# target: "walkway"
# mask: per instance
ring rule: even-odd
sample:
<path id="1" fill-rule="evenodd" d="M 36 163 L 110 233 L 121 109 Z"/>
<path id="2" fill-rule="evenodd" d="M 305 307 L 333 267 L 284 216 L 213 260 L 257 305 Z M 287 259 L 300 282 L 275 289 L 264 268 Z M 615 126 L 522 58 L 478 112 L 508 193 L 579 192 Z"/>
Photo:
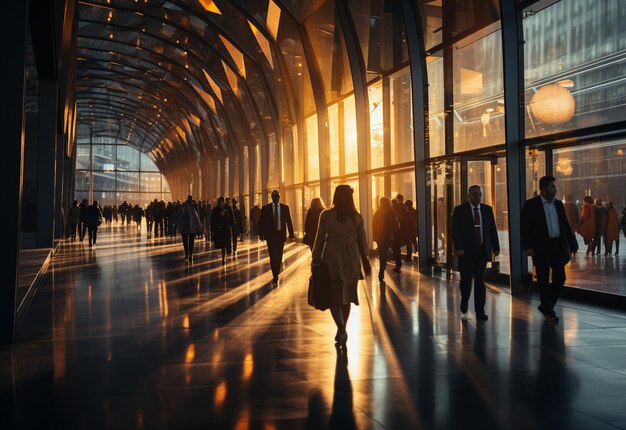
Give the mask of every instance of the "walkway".
<path id="1" fill-rule="evenodd" d="M 330 315 L 306 306 L 309 252 L 302 244 L 289 244 L 286 249 L 286 269 L 278 287 L 272 288 L 265 245 L 256 241 L 242 243 L 238 258 L 222 268 L 216 252 L 201 242 L 195 263 L 185 264 L 179 238 L 148 239 L 133 228 L 104 228 L 96 249 L 65 243 L 54 257 L 26 316 L 16 346 L 0 348 L 0 428 L 117 429 L 234 429 L 349 428 L 370 429 L 539 429 L 626 429 L 626 314 L 564 301 L 557 311 L 562 318 L 558 326 L 544 323 L 535 305 L 492 291 L 488 295 L 489 322 L 478 324 L 472 313 L 461 319 L 457 286 L 443 279 L 429 278 L 409 269 L 398 275 L 389 270 L 386 290 L 370 279 L 360 285 L 361 307 L 354 308 L 348 328 L 348 365 L 337 363 L 333 340 L 335 330 Z"/>

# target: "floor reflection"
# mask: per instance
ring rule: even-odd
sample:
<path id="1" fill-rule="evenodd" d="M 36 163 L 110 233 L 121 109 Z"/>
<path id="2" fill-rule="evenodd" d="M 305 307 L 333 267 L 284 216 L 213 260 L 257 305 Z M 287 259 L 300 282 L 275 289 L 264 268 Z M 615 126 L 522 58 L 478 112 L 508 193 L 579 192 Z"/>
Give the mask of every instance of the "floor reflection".
<path id="1" fill-rule="evenodd" d="M 626 381 L 626 314 L 563 300 L 557 312 L 563 317 L 558 326 L 546 324 L 532 302 L 489 291 L 487 305 L 490 320 L 484 324 L 460 314 L 458 285 L 451 281 L 423 276 L 407 264 L 400 275 L 389 271 L 386 286 L 367 278 L 359 287 L 361 305 L 351 311 L 347 355 L 338 355 L 334 345 L 335 326 L 329 313 L 316 311 L 306 304 L 310 251 L 301 244 L 288 244 L 280 284 L 273 288 L 265 244 L 247 239 L 223 268 L 218 250 L 199 240 L 194 264 L 186 264 L 179 238 L 149 238 L 119 227 L 102 230 L 95 251 L 75 243 L 65 244 L 53 259 L 20 329 L 18 344 L 0 349 L 0 407 L 3 428 L 307 428 L 313 429 L 336 428 L 598 428 L 623 425 Z"/>

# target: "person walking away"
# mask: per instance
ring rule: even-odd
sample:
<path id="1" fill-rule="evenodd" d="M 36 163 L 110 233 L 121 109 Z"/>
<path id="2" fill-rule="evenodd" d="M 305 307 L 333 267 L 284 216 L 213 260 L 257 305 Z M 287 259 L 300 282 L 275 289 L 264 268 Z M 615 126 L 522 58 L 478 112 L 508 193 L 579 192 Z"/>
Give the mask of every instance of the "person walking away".
<path id="1" fill-rule="evenodd" d="M 80 221 L 80 209 L 77 200 L 74 200 L 70 208 L 69 213 L 70 235 L 71 241 L 76 241 L 76 234 Z"/>
<path id="2" fill-rule="evenodd" d="M 231 201 L 234 220 L 232 239 L 232 247 L 233 253 L 236 257 L 237 247 L 237 243 L 239 239 L 243 232 L 243 222 L 242 215 L 240 210 L 237 206 L 237 200 L 233 198 Z"/>
<path id="3" fill-rule="evenodd" d="M 270 260 L 270 264 L 273 276 L 272 284 L 277 285 L 282 262 L 285 240 L 286 242 L 286 231 L 288 228 L 290 241 L 295 237 L 290 211 L 288 206 L 280 203 L 280 194 L 278 190 L 273 190 L 271 193 L 272 203 L 263 206 L 258 220 L 259 238 L 266 241 Z"/>
<path id="4" fill-rule="evenodd" d="M 480 185 L 472 185 L 468 190 L 468 201 L 455 207 L 452 218 L 452 237 L 456 256 L 459 258 L 459 268 L 461 276 L 460 286 L 461 296 L 460 311 L 465 314 L 468 310 L 468 306 L 473 280 L 474 286 L 474 303 L 476 318 L 481 321 L 486 321 L 489 316 L 485 313 L 486 291 L 484 280 L 484 275 L 487 262 L 492 260 L 492 256 L 499 256 L 500 249 L 494 213 L 492 207 L 481 202 L 482 198 L 482 191 Z"/>
<path id="5" fill-rule="evenodd" d="M 144 211 L 142 207 L 137 204 L 133 207 L 133 218 L 137 225 L 137 229 L 140 230 L 141 228 L 142 219 L 144 215 Z"/>
<path id="6" fill-rule="evenodd" d="M 232 216 L 232 211 L 226 207 L 224 197 L 218 197 L 217 206 L 212 210 L 211 223 L 212 236 L 215 248 L 221 249 L 222 261 L 222 265 L 225 265 L 225 260 L 227 249 L 230 245 L 231 241 L 231 229 L 234 224 L 234 220 Z"/>
<path id="7" fill-rule="evenodd" d="M 602 199 L 598 198 L 595 202 L 595 220 L 596 222 L 595 227 L 594 246 L 594 250 L 593 255 L 597 254 L 601 256 L 601 249 L 602 241 L 604 241 L 606 251 L 606 238 L 607 216 L 607 209 L 604 207 Z"/>
<path id="8" fill-rule="evenodd" d="M 188 195 L 187 199 L 180 209 L 180 232 L 182 239 L 185 255 L 185 260 L 191 262 L 193 261 L 193 255 L 195 239 L 196 235 L 202 232 L 202 224 L 195 206 L 192 195 Z"/>
<path id="9" fill-rule="evenodd" d="M 379 282 L 384 283 L 384 274 L 389 253 L 390 248 L 394 240 L 394 236 L 395 232 L 398 228 L 398 223 L 397 218 L 392 208 L 391 200 L 387 197 L 382 197 L 379 201 L 379 207 L 373 216 L 373 239 L 377 244 L 379 260 L 380 263 L 378 276 Z"/>
<path id="10" fill-rule="evenodd" d="M 127 210 L 129 205 L 128 204 L 125 199 L 121 205 L 120 205 L 118 209 L 121 217 L 121 224 L 124 225 L 126 217 Z"/>
<path id="11" fill-rule="evenodd" d="M 211 221 L 211 215 L 212 209 L 211 205 L 209 201 L 205 201 L 203 205 L 203 219 L 205 235 L 205 242 L 209 242 L 210 241 Z"/>
<path id="12" fill-rule="evenodd" d="M 86 208 L 86 222 L 88 231 L 88 235 L 89 245 L 91 248 L 95 247 L 97 238 L 97 231 L 99 226 L 102 222 L 102 218 L 103 216 L 97 200 L 94 200 L 92 205 Z"/>
<path id="13" fill-rule="evenodd" d="M 261 212 L 261 207 L 260 209 L 259 205 L 254 205 L 251 210 L 250 213 L 251 230 L 253 235 L 257 235 L 257 237 L 259 233 L 258 224 L 258 220 L 260 216 Z"/>
<path id="14" fill-rule="evenodd" d="M 88 203 L 87 199 L 83 199 L 79 207 L 79 238 L 82 243 L 85 236 L 87 229 L 87 213 Z"/>
<path id="15" fill-rule="evenodd" d="M 555 183 L 556 179 L 551 176 L 543 176 L 539 181 L 540 195 L 526 201 L 523 206 L 521 216 L 521 246 L 527 256 L 531 256 L 535 267 L 541 302 L 538 309 L 550 323 L 558 323 L 559 319 L 554 309 L 566 279 L 564 266 L 570 261 L 572 254 L 578 250 L 578 244 L 567 220 L 563 203 L 555 198 L 557 190 Z M 549 284 L 550 271 L 552 271 L 552 285 Z"/>
<path id="16" fill-rule="evenodd" d="M 607 219 L 606 230 L 605 251 L 605 255 L 611 255 L 613 242 L 617 243 L 616 244 L 616 255 L 618 255 L 619 249 L 619 239 L 620 223 L 618 215 L 616 210 L 612 201 L 607 202 Z"/>
<path id="17" fill-rule="evenodd" d="M 355 208 L 352 188 L 347 185 L 339 185 L 335 190 L 331 209 L 322 212 L 320 218 L 312 255 L 312 266 L 323 263 L 327 266 L 330 279 L 328 287 L 330 294 L 330 311 L 337 328 L 335 339 L 336 345 L 345 353 L 347 338 L 346 328 L 352 304 L 359 305 L 357 290 L 358 282 L 362 278 L 361 264 L 366 275 L 370 275 L 371 267 L 368 258 L 368 251 L 365 234 L 364 220 Z"/>
<path id="18" fill-rule="evenodd" d="M 577 230 L 578 234 L 582 236 L 584 242 L 587 246 L 586 253 L 587 257 L 591 252 L 595 256 L 594 245 L 594 241 L 596 225 L 595 216 L 595 208 L 593 202 L 593 198 L 590 196 L 585 196 L 583 200 L 583 204 Z"/>
<path id="19" fill-rule="evenodd" d="M 413 206 L 413 202 L 410 200 L 406 200 L 405 204 L 407 208 L 407 224 L 406 233 L 407 261 L 412 261 L 413 252 L 417 252 L 417 211 Z"/>
<path id="20" fill-rule="evenodd" d="M 319 223 L 319 218 L 321 213 L 325 208 L 320 197 L 312 199 L 310 207 L 306 214 L 305 221 L 304 230 L 304 234 L 303 243 L 309 246 L 312 251 Z"/>

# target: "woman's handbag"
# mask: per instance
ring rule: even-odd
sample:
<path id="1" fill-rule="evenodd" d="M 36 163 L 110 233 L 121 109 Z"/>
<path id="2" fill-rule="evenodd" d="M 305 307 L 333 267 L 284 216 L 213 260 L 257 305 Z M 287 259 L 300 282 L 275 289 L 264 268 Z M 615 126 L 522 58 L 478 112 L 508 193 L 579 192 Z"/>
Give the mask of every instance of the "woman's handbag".
<path id="1" fill-rule="evenodd" d="M 309 278 L 308 299 L 308 304 L 319 310 L 327 310 L 330 306 L 330 277 L 328 267 L 324 261 L 323 258 L 326 245 L 326 241 L 324 241 L 323 248 L 319 263 L 312 266 L 310 280 Z"/>

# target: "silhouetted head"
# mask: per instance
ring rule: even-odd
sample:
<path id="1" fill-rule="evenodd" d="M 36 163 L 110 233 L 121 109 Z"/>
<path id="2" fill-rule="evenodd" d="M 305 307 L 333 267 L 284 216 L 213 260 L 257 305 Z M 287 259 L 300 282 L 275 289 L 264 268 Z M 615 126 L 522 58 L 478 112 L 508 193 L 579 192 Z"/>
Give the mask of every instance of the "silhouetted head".
<path id="1" fill-rule="evenodd" d="M 348 184 L 341 184 L 343 185 L 338 185 L 335 191 L 333 199 L 333 207 L 337 212 L 337 217 L 340 222 L 342 222 L 347 218 L 354 219 L 358 213 L 355 206 L 353 198 L 353 190 Z"/>
<path id="2" fill-rule="evenodd" d="M 392 208 L 391 201 L 388 197 L 381 197 L 379 200 L 379 204 L 381 209 L 385 209 L 389 210 Z"/>
<path id="3" fill-rule="evenodd" d="M 97 207 L 99 204 L 100 203 L 96 200 L 93 201 L 93 206 Z"/>
<path id="4" fill-rule="evenodd" d="M 614 205 L 612 201 L 608 201 L 607 206 L 608 209 L 614 209 Z"/>
<path id="5" fill-rule="evenodd" d="M 271 193 L 271 198 L 274 204 L 275 202 L 275 204 L 279 203 L 280 199 L 280 194 L 278 190 L 273 190 Z"/>
<path id="6" fill-rule="evenodd" d="M 321 198 L 317 197 L 312 199 L 310 209 L 313 210 L 324 210 L 325 208 Z"/>
<path id="7" fill-rule="evenodd" d="M 588 203 L 593 204 L 593 202 L 594 202 L 592 197 L 588 195 L 589 196 L 585 196 L 583 200 L 585 202 L 583 203 Z"/>
<path id="8" fill-rule="evenodd" d="M 225 205 L 225 202 L 224 197 L 220 196 L 217 201 L 218 205 L 220 209 L 223 209 Z"/>
<path id="9" fill-rule="evenodd" d="M 473 185 L 469 187 L 468 192 L 468 199 L 470 203 L 474 206 L 476 206 L 481 203 L 482 195 L 482 191 L 480 186 L 478 185 Z"/>
<path id="10" fill-rule="evenodd" d="M 540 194 L 548 201 L 552 201 L 556 195 L 557 189 L 555 184 L 556 178 L 552 176 L 542 176 L 539 181 Z"/>
<path id="11" fill-rule="evenodd" d="M 600 198 L 599 198 L 595 200 L 595 205 L 598 207 L 602 207 L 603 205 L 603 200 Z"/>
<path id="12" fill-rule="evenodd" d="M 396 199 L 400 204 L 404 203 L 404 196 L 401 194 L 397 194 Z"/>
<path id="13" fill-rule="evenodd" d="M 75 199 L 72 203 L 72 206 L 77 206 L 78 205 L 78 201 L 76 200 Z"/>
<path id="14" fill-rule="evenodd" d="M 405 205 L 409 208 L 413 208 L 413 202 L 410 200 L 406 200 Z"/>

